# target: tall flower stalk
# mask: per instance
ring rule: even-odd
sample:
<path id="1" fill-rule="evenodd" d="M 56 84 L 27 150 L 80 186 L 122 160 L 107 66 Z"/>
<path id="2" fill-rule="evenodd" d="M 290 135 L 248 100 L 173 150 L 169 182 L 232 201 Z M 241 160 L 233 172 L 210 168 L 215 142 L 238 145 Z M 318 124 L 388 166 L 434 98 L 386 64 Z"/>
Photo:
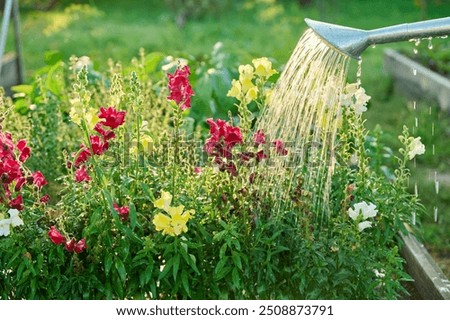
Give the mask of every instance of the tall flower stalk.
<path id="1" fill-rule="evenodd" d="M 168 74 L 168 83 L 169 95 L 167 99 L 174 102 L 173 107 L 173 119 L 174 135 L 173 139 L 174 149 L 174 160 L 172 164 L 172 193 L 176 196 L 176 174 L 180 159 L 179 158 L 180 129 L 183 123 L 183 111 L 191 108 L 191 98 L 194 94 L 194 92 L 189 81 L 190 70 L 187 65 L 183 66 L 179 65 L 173 74 Z"/>

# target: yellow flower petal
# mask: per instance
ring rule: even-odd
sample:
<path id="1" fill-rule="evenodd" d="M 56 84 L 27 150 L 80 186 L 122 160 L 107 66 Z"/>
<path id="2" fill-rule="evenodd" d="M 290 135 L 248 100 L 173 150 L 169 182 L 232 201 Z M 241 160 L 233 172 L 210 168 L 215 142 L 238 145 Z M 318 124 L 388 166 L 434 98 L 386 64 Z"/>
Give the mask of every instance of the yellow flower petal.
<path id="1" fill-rule="evenodd" d="M 255 67 L 255 74 L 261 77 L 265 77 L 268 78 L 277 72 L 276 70 L 272 69 L 272 63 L 265 57 L 263 57 L 258 59 L 254 59 L 252 62 Z"/>
<path id="2" fill-rule="evenodd" d="M 238 70 L 240 75 L 239 78 L 242 81 L 244 79 L 252 80 L 253 76 L 254 69 L 251 65 L 247 64 L 248 65 L 240 65 Z"/>
<path id="3" fill-rule="evenodd" d="M 242 87 L 240 82 L 236 80 L 233 79 L 232 82 L 232 86 L 230 90 L 228 91 L 227 96 L 234 97 L 238 99 L 240 99 L 242 92 Z"/>
<path id="4" fill-rule="evenodd" d="M 242 93 L 246 94 L 247 92 L 255 86 L 251 80 L 252 79 L 247 79 L 245 78 L 241 80 L 240 79 L 242 88 Z"/>
<path id="5" fill-rule="evenodd" d="M 172 218 L 173 220 L 175 216 L 181 216 L 183 212 L 184 208 L 184 206 L 182 205 L 175 207 L 169 207 L 167 212 L 169 213 Z"/>
<path id="6" fill-rule="evenodd" d="M 160 213 L 159 213 L 155 215 L 153 219 L 153 224 L 154 224 L 157 231 L 162 231 L 169 227 L 171 222 L 171 218 L 164 214 Z"/>
<path id="7" fill-rule="evenodd" d="M 172 200 L 172 196 L 169 192 L 161 191 L 161 197 L 158 199 L 154 201 L 154 206 L 157 208 L 163 209 L 164 211 L 168 212 Z"/>

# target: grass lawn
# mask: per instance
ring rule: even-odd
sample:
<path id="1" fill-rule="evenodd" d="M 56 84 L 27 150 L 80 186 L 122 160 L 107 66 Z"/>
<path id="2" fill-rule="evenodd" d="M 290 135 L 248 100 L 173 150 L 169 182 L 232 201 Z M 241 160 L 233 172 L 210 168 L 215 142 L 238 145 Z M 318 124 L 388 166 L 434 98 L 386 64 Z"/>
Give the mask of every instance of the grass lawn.
<path id="1" fill-rule="evenodd" d="M 305 17 L 358 28 L 369 29 L 401 23 L 450 16 L 450 4 L 449 0 L 429 1 L 426 12 L 415 6 L 413 0 L 329 1 L 322 0 L 312 1 L 313 5 L 306 7 L 297 6 L 297 1 L 277 1 L 275 5 L 262 4 L 255 6 L 250 5 L 261 1 L 254 0 L 240 1 L 248 6 L 232 4 L 224 9 L 213 11 L 201 18 L 188 20 L 182 29 L 175 24 L 175 12 L 167 10 L 163 1 L 114 0 L 92 0 L 88 1 L 62 1 L 62 5 L 49 12 L 36 11 L 29 7 L 23 7 L 21 12 L 24 59 L 28 77 L 44 64 L 44 51 L 59 50 L 66 60 L 72 55 L 89 55 L 100 70 L 108 68 L 106 62 L 108 58 L 126 63 L 137 54 L 142 46 L 147 52 L 158 51 L 174 55 L 182 51 L 198 57 L 210 52 L 217 41 L 223 42 L 226 49 L 237 57 L 239 63 L 248 63 L 255 57 L 268 56 L 275 59 L 275 65 L 280 67 L 287 61 L 306 26 L 304 22 Z M 417 116 L 421 121 L 417 132 L 427 144 L 427 154 L 418 160 L 411 183 L 411 192 L 416 181 L 428 214 L 423 219 L 423 239 L 429 248 L 440 256 L 441 265 L 449 277 L 450 263 L 450 211 L 450 178 L 441 179 L 439 195 L 435 193 L 434 171 L 439 175 L 450 174 L 450 149 L 448 143 L 450 123 L 448 115 L 440 113 L 434 105 L 430 116 L 428 103 L 419 103 L 416 112 L 411 108 L 411 104 L 394 90 L 390 79 L 382 70 L 383 48 L 406 48 L 412 51 L 413 43 L 382 45 L 367 50 L 363 55 L 362 84 L 372 99 L 366 114 L 368 128 L 373 129 L 379 124 L 384 132 L 383 140 L 395 149 L 397 145 L 397 136 L 401 133 L 403 124 L 413 127 Z M 353 61 L 349 74 L 349 79 L 354 81 L 357 63 Z M 433 207 L 438 208 L 438 220 L 434 221 Z M 435 122 L 435 136 L 431 135 L 430 125 Z M 432 143 L 436 145 L 436 155 L 431 155 Z M 13 48 L 12 37 L 9 37 L 8 48 Z"/>

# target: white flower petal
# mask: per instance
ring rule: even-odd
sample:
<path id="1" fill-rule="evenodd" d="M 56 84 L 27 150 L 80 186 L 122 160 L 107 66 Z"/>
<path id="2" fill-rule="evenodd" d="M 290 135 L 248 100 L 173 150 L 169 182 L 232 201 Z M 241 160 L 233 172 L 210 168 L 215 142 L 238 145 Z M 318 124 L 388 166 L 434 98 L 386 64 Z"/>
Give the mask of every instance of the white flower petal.
<path id="1" fill-rule="evenodd" d="M 363 230 L 372 226 L 372 222 L 368 221 L 364 221 L 360 223 L 359 222 L 358 227 L 359 231 L 363 231 Z"/>
<path id="2" fill-rule="evenodd" d="M 421 137 L 416 137 L 418 138 L 414 138 L 409 146 L 409 150 L 408 154 L 409 160 L 412 160 L 416 155 L 420 155 L 425 153 L 425 146 L 421 141 Z"/>
<path id="3" fill-rule="evenodd" d="M 10 219 L 4 219 L 0 220 L 0 236 L 8 236 L 10 233 Z"/>

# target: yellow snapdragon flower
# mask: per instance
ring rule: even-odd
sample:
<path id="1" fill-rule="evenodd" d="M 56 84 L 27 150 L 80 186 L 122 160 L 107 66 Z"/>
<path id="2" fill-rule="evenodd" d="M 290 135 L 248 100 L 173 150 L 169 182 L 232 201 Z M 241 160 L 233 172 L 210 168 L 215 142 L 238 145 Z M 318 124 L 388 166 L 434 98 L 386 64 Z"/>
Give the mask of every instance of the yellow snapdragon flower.
<path id="1" fill-rule="evenodd" d="M 69 114 L 71 121 L 80 126 L 83 118 L 83 115 L 86 122 L 88 129 L 92 130 L 97 123 L 98 123 L 100 119 L 97 114 L 99 112 L 93 108 L 88 109 L 84 114 L 82 109 L 75 106 L 72 106 Z"/>
<path id="2" fill-rule="evenodd" d="M 265 57 L 261 57 L 263 58 L 254 59 L 252 60 L 253 66 L 254 64 L 255 69 L 254 73 L 259 76 L 264 78 L 268 78 L 274 74 L 278 72 L 274 69 L 272 69 L 272 63 Z"/>
<path id="3" fill-rule="evenodd" d="M 172 195 L 168 192 L 162 191 L 161 198 L 157 199 L 154 203 L 155 207 L 162 209 L 170 215 L 162 213 L 158 213 L 154 216 L 153 223 L 157 231 L 162 231 L 162 233 L 172 236 L 177 236 L 188 231 L 187 223 L 191 217 L 196 213 L 193 209 L 184 211 L 184 206 L 182 205 L 175 207 L 170 206 L 172 198 Z"/>

